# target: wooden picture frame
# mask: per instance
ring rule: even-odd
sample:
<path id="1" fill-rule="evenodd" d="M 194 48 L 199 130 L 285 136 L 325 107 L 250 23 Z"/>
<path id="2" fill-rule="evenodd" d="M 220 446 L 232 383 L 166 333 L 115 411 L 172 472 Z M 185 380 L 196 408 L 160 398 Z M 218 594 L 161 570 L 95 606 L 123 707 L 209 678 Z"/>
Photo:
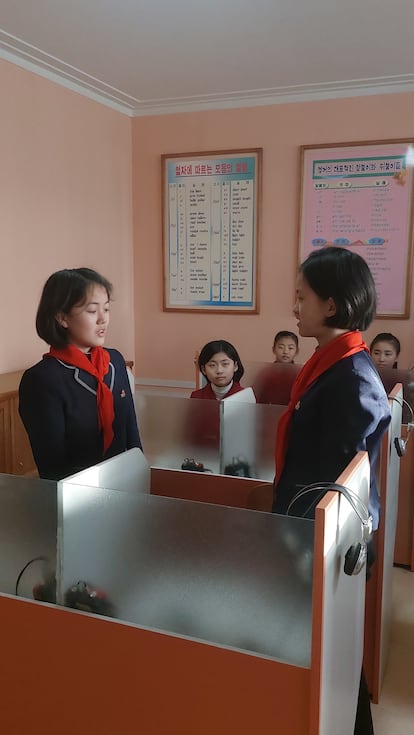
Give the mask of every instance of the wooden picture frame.
<path id="1" fill-rule="evenodd" d="M 258 274 L 259 268 L 259 235 L 261 192 L 262 148 L 162 155 L 163 269 L 163 311 L 219 312 L 259 314 Z"/>
<path id="2" fill-rule="evenodd" d="M 410 312 L 410 301 L 412 260 L 413 170 L 407 163 L 407 155 L 411 141 L 404 139 L 313 145 L 301 146 L 301 178 L 299 240 L 299 262 L 303 261 L 315 248 L 333 245 L 352 248 L 366 260 L 374 277 L 377 293 L 377 318 L 408 319 Z"/>

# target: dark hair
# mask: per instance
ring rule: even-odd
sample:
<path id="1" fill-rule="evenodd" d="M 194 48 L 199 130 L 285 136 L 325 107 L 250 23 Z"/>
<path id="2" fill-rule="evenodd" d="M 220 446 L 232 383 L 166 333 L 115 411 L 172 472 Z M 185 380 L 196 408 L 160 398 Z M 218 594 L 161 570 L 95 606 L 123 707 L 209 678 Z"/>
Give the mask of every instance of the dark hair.
<path id="1" fill-rule="evenodd" d="M 233 377 L 234 381 L 239 382 L 244 373 L 244 368 L 238 353 L 234 346 L 225 340 L 216 340 L 208 343 L 203 347 L 199 355 L 198 362 L 199 369 L 202 371 L 205 366 L 211 359 L 214 355 L 220 352 L 224 352 L 230 359 L 237 363 L 238 368 Z M 204 377 L 208 380 L 207 376 Z"/>
<path id="2" fill-rule="evenodd" d="M 285 330 L 283 330 L 278 332 L 275 336 L 273 345 L 273 349 L 274 349 L 278 341 L 283 338 L 291 338 L 295 343 L 296 344 L 296 348 L 298 348 L 299 344 L 298 343 L 298 338 L 296 334 L 292 332 Z"/>
<path id="3" fill-rule="evenodd" d="M 106 291 L 110 300 L 112 292 L 112 285 L 108 280 L 92 269 L 86 268 L 63 269 L 54 273 L 49 277 L 44 286 L 36 315 L 36 330 L 38 335 L 48 344 L 57 349 L 67 346 L 69 339 L 68 330 L 59 324 L 56 317 L 59 313 L 68 314 L 74 306 L 85 302 L 89 289 L 94 285 L 102 286 Z"/>
<path id="4" fill-rule="evenodd" d="M 401 345 L 399 340 L 396 336 L 391 333 L 378 333 L 371 342 L 370 349 L 371 354 L 373 349 L 377 343 L 383 341 L 392 344 L 395 349 L 397 357 L 400 353 L 401 349 Z M 398 366 L 397 361 L 395 361 L 392 368 L 397 368 Z"/>
<path id="5" fill-rule="evenodd" d="M 332 297 L 336 307 L 336 312 L 333 316 L 326 319 L 325 326 L 349 330 L 366 330 L 371 323 L 376 313 L 376 293 L 374 281 L 370 270 L 365 260 L 358 254 L 345 248 L 332 246 L 327 246 L 311 253 L 301 265 L 299 270 L 303 275 L 309 285 L 319 298 L 325 301 Z"/>

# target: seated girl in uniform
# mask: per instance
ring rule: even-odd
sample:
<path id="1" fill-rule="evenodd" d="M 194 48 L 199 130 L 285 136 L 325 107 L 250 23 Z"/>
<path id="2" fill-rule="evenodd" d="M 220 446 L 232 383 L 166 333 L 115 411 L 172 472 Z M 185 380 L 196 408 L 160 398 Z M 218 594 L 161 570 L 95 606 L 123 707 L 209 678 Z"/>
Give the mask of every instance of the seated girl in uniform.
<path id="1" fill-rule="evenodd" d="M 245 372 L 238 353 L 234 346 L 225 340 L 216 340 L 208 343 L 202 348 L 198 360 L 199 369 L 207 381 L 206 385 L 202 388 L 192 392 L 190 398 L 214 401 L 219 401 L 244 389 L 239 382 Z M 192 406 L 189 412 L 188 429 L 194 445 L 200 447 L 208 447 L 218 452 L 220 440 L 220 429 L 219 406 L 201 404 Z"/>
<path id="2" fill-rule="evenodd" d="M 237 351 L 233 345 L 225 340 L 215 340 L 206 344 L 201 351 L 198 360 L 198 366 L 207 381 L 207 385 L 200 389 L 192 392 L 190 397 L 200 399 L 221 400 L 225 397 L 243 390 L 239 382 L 244 373 L 244 369 Z"/>

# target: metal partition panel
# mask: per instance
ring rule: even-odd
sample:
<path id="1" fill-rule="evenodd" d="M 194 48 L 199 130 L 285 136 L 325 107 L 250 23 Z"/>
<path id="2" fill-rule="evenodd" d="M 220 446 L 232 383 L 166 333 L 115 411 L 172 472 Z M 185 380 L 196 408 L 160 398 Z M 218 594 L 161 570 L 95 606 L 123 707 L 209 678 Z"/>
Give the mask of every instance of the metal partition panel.
<path id="1" fill-rule="evenodd" d="M 398 497 L 398 509 L 396 535 L 394 559 L 394 563 L 406 566 L 414 572 L 414 493 L 413 488 L 414 466 L 414 439 L 411 435 L 407 448 L 406 453 L 401 462 L 400 469 L 400 475 Z M 402 437 L 407 438 L 408 425 L 402 425 Z"/>
<path id="2" fill-rule="evenodd" d="M 267 481 L 273 481 L 275 470 L 275 441 L 277 424 L 280 416 L 285 410 L 285 406 L 240 403 L 223 401 L 219 406 L 222 412 L 221 423 L 221 474 L 230 474 L 233 466 L 235 473 L 238 467 L 241 473 L 247 463 L 249 476 Z"/>
<path id="3" fill-rule="evenodd" d="M 402 395 L 406 403 L 403 404 L 402 409 L 402 423 L 406 424 L 413 421 L 414 397 L 414 371 L 412 370 L 395 369 L 390 367 L 381 367 L 377 369 L 387 394 L 390 394 L 396 384 L 402 384 Z"/>
<path id="4" fill-rule="evenodd" d="M 244 364 L 245 370 L 245 374 L 243 377 L 243 385 L 247 385 L 252 386 L 258 403 L 282 405 L 286 406 L 290 399 L 290 394 L 293 383 L 302 367 L 301 364 L 269 362 L 265 363 L 259 363 L 255 362 Z"/>
<path id="5" fill-rule="evenodd" d="M 113 489 L 117 489 L 135 493 L 140 492 L 149 492 L 150 482 L 150 468 L 146 459 L 141 450 L 137 448 L 134 448 L 129 450 L 70 476 L 64 480 L 68 483 L 80 485 L 86 485 L 90 487 L 105 487 Z"/>
<path id="6" fill-rule="evenodd" d="M 256 383 L 258 378 L 262 373 L 265 369 L 269 367 L 269 364 L 272 364 L 273 360 L 269 359 L 269 362 L 247 361 L 243 361 L 244 373 L 241 383 L 242 382 L 243 387 L 254 386 Z"/>
<path id="7" fill-rule="evenodd" d="M 219 402 L 211 400 L 189 399 L 185 397 L 152 395 L 140 396 L 139 424 L 144 453 L 151 466 L 175 469 L 180 469 L 185 459 L 193 459 L 215 473 L 219 473 L 220 429 Z"/>
<path id="8" fill-rule="evenodd" d="M 392 575 L 398 508 L 398 496 L 400 465 L 400 458 L 397 453 L 394 440 L 401 437 L 402 405 L 402 388 L 400 387 L 390 393 L 391 424 L 388 431 L 388 457 L 381 460 L 387 462 L 385 508 L 383 498 L 381 498 L 381 514 L 380 523 L 383 535 L 383 561 L 378 573 L 382 573 L 382 586 L 380 620 L 380 630 L 378 676 L 378 681 L 375 699 L 378 699 L 384 675 L 390 644 L 392 596 Z"/>
<path id="9" fill-rule="evenodd" d="M 175 469 L 181 469 L 186 459 L 201 463 L 205 469 L 215 474 L 230 474 L 240 463 L 248 464 L 249 477 L 272 481 L 274 476 L 274 455 L 276 430 L 279 417 L 285 411 L 285 406 L 252 404 L 230 400 L 216 401 L 154 395 L 147 395 L 140 409 L 140 428 L 145 456 L 152 467 Z"/>
<path id="10" fill-rule="evenodd" d="M 46 561 L 33 561 L 22 575 L 18 587 L 18 594 L 32 599 L 33 586 L 44 582 L 46 577 L 56 569 L 57 542 L 57 482 L 0 474 L 0 589 L 2 593 L 15 594 L 17 580 L 25 565 L 38 557 L 43 557 Z"/>
<path id="11" fill-rule="evenodd" d="M 115 608 L 115 617 L 146 627 L 262 654 L 302 667 L 310 667 L 313 540 L 313 521 L 200 503 L 146 495 L 134 496 L 120 491 L 74 486 L 62 481 L 59 486 L 61 520 L 60 597 L 62 602 L 66 590 L 81 579 L 105 591 Z"/>
<path id="12" fill-rule="evenodd" d="M 319 705 L 319 724 L 318 735 L 349 735 L 353 732 L 361 671 L 362 667 L 365 592 L 365 568 L 357 575 L 349 576 L 344 573 L 344 557 L 350 546 L 362 541 L 362 526 L 359 518 L 345 497 L 336 493 L 328 493 L 316 509 L 315 542 L 320 538 L 320 531 L 323 527 L 324 549 L 315 550 L 315 563 L 314 578 L 319 580 L 314 609 L 314 630 L 315 636 L 321 623 L 321 640 L 313 639 L 312 668 L 317 673 L 319 652 L 320 658 Z M 346 486 L 360 497 L 367 506 L 369 488 L 369 462 L 366 453 L 359 453 L 338 479 L 339 483 Z"/>

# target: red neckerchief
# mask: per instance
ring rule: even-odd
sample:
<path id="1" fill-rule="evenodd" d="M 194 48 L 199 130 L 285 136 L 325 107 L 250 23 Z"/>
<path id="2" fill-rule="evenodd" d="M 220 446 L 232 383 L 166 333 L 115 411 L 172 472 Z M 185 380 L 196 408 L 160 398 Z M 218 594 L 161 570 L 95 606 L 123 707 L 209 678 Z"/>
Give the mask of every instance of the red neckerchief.
<path id="1" fill-rule="evenodd" d="M 108 373 L 110 358 L 109 353 L 100 346 L 92 348 L 89 360 L 86 354 L 73 345 L 68 345 L 61 349 L 56 349 L 52 347 L 44 357 L 53 357 L 66 363 L 74 366 L 94 376 L 98 380 L 97 391 L 97 403 L 99 427 L 103 432 L 103 454 L 105 454 L 112 442 L 114 437 L 112 425 L 114 420 L 114 414 L 113 395 L 111 391 L 104 382 L 103 378 Z"/>
<path id="2" fill-rule="evenodd" d="M 282 473 L 289 441 L 290 429 L 293 413 L 300 400 L 315 380 L 336 363 L 341 360 L 360 351 L 370 352 L 359 331 L 352 331 L 340 335 L 321 348 L 315 350 L 314 354 L 305 364 L 297 376 L 292 386 L 289 404 L 286 410 L 279 419 L 277 430 L 275 455 L 276 469 L 275 484 L 277 485 Z"/>

